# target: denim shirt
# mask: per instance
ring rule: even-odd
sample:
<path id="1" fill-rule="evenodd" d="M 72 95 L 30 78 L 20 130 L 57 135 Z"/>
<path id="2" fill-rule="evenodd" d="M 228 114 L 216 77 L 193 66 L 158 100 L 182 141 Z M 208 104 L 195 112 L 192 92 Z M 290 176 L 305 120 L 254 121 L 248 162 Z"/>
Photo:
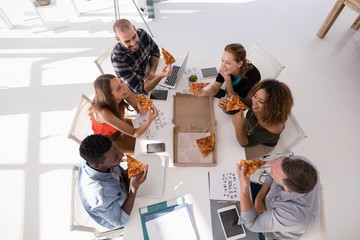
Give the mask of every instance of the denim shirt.
<path id="1" fill-rule="evenodd" d="M 85 209 L 91 217 L 93 219 L 99 224 L 104 227 L 110 229 L 118 228 L 124 225 L 129 220 L 129 215 L 122 210 L 122 206 L 127 198 L 127 192 L 123 190 L 119 181 L 113 177 L 113 171 L 117 173 L 122 178 L 120 166 L 113 167 L 110 172 L 106 173 L 97 171 L 88 166 L 85 160 L 83 160 L 79 169 L 78 186 L 80 198 Z"/>
<path id="2" fill-rule="evenodd" d="M 311 228 L 320 215 L 320 177 L 318 172 L 318 182 L 312 191 L 305 194 L 295 193 L 293 192 L 290 194 L 284 191 L 283 187 L 276 183 L 270 175 L 269 175 L 265 181 L 271 186 L 265 198 L 265 203 L 267 210 L 263 214 L 258 215 L 254 207 L 248 211 L 240 213 L 239 224 L 244 224 L 246 228 L 254 232 L 263 232 L 267 240 L 282 240 L 299 239 L 305 232 Z M 310 162 L 308 160 L 299 156 L 303 160 Z"/>

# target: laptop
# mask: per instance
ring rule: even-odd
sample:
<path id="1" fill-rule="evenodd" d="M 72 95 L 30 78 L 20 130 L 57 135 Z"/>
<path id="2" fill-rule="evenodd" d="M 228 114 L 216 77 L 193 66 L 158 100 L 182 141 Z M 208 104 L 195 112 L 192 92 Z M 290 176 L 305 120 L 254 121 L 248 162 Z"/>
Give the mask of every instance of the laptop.
<path id="1" fill-rule="evenodd" d="M 176 62 L 172 65 L 173 69 L 172 74 L 168 77 L 164 77 L 158 84 L 158 86 L 164 87 L 170 89 L 174 89 L 182 77 L 183 74 L 186 68 L 189 52 L 187 54 L 180 67 Z M 165 64 L 162 59 L 160 59 L 156 70 L 156 74 L 160 71 L 165 67 Z"/>

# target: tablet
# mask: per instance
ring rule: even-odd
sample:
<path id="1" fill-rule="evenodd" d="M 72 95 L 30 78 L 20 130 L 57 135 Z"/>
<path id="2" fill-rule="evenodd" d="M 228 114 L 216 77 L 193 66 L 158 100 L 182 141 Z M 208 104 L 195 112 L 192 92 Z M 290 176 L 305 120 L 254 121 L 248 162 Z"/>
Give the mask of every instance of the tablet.
<path id="1" fill-rule="evenodd" d="M 212 67 L 208 68 L 205 68 L 201 69 L 201 72 L 203 76 L 203 78 L 212 77 L 214 77 L 218 75 L 218 71 L 217 71 L 216 67 Z"/>
<path id="2" fill-rule="evenodd" d="M 221 224 L 225 237 L 226 240 L 234 240 L 245 237 L 246 235 L 245 229 L 244 229 L 243 225 L 238 225 L 239 214 L 236 205 L 232 205 L 225 207 L 217 210 L 220 220 Z"/>
<path id="3" fill-rule="evenodd" d="M 150 92 L 150 99 L 155 100 L 162 100 L 166 101 L 168 98 L 168 90 L 159 89 L 155 89 Z"/>

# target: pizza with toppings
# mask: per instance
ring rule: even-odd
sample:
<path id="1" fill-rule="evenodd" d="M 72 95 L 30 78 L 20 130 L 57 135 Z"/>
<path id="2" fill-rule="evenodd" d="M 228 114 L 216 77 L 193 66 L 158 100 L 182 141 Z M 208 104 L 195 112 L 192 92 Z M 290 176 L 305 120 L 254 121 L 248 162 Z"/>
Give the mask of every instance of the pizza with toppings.
<path id="1" fill-rule="evenodd" d="M 191 83 L 190 86 L 190 90 L 191 94 L 195 95 L 196 93 L 202 89 L 210 84 L 211 83 L 205 82 L 194 82 L 196 83 Z"/>
<path id="2" fill-rule="evenodd" d="M 145 96 L 141 94 L 137 94 L 135 95 L 142 108 L 144 112 L 147 112 L 148 108 L 153 104 L 153 101 Z"/>
<path id="3" fill-rule="evenodd" d="M 175 58 L 166 50 L 163 48 L 161 48 L 161 53 L 162 51 L 163 58 L 165 65 L 169 65 L 175 62 Z"/>
<path id="4" fill-rule="evenodd" d="M 248 177 L 255 172 L 256 172 L 256 170 L 263 166 L 268 161 L 260 160 L 241 160 L 240 165 L 245 168 L 244 174 Z"/>
<path id="5" fill-rule="evenodd" d="M 135 159 L 129 155 L 127 155 L 128 174 L 128 177 L 129 179 L 134 177 L 139 173 L 140 173 L 144 170 L 146 165 Z"/>
<path id="6" fill-rule="evenodd" d="M 215 134 L 210 134 L 212 135 L 203 138 L 197 139 L 196 140 L 197 145 L 203 157 L 207 156 L 210 153 L 215 149 Z"/>
<path id="7" fill-rule="evenodd" d="M 229 99 L 226 103 L 226 107 L 225 109 L 226 111 L 243 110 L 247 110 L 248 108 L 240 99 L 240 97 L 236 95 L 231 95 Z"/>

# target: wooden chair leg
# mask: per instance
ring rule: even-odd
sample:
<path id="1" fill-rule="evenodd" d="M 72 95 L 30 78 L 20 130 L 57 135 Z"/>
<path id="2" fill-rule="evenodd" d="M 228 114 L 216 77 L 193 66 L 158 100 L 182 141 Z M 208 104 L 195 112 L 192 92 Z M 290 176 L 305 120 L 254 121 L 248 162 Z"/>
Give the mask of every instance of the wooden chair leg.
<path id="1" fill-rule="evenodd" d="M 353 28 L 355 30 L 359 30 L 360 28 L 360 14 L 352 25 L 351 28 Z"/>
<path id="2" fill-rule="evenodd" d="M 327 33 L 332 26 L 335 21 L 344 7 L 345 6 L 344 3 L 345 0 L 337 0 L 337 1 L 320 28 L 317 33 L 317 36 L 320 38 L 324 38 Z"/>

